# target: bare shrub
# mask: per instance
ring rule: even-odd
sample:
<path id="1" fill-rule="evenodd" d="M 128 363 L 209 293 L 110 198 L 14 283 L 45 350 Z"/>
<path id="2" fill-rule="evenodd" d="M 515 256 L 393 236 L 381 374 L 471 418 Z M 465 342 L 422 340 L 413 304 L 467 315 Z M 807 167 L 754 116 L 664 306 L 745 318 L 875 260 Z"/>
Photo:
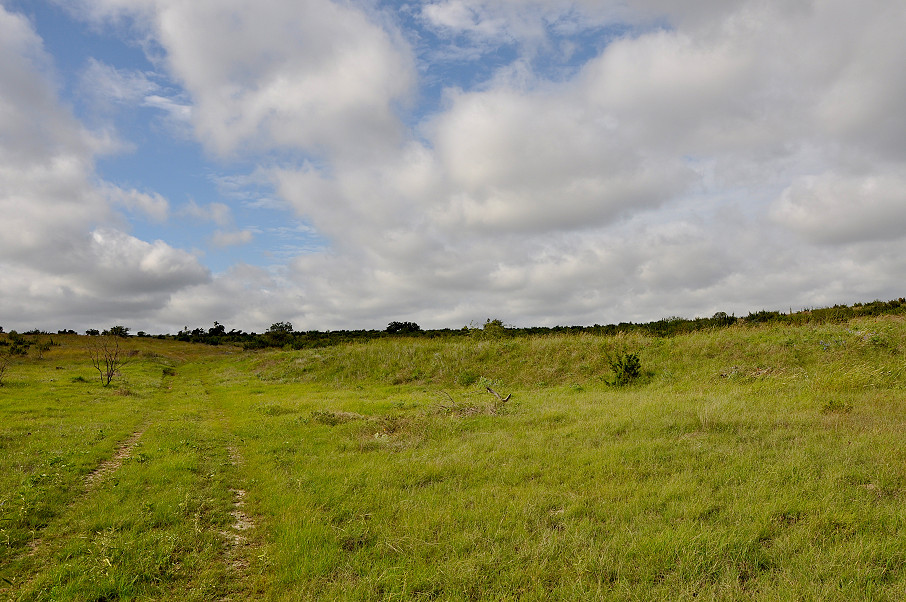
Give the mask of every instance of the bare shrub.
<path id="1" fill-rule="evenodd" d="M 90 338 L 87 349 L 92 365 L 98 370 L 102 384 L 105 386 L 109 385 L 119 369 L 126 365 L 129 354 L 120 344 L 121 338 L 114 335 L 103 335 Z"/>

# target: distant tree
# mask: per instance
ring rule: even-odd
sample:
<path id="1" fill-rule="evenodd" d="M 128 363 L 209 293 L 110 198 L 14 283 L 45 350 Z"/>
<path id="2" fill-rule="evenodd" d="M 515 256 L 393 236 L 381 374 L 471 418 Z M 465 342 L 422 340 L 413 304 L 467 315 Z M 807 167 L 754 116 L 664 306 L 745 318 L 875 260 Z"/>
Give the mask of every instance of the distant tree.
<path id="1" fill-rule="evenodd" d="M 711 319 L 714 324 L 718 326 L 728 326 L 734 324 L 738 319 L 734 316 L 729 316 L 726 312 L 720 311 L 714 314 Z"/>
<path id="2" fill-rule="evenodd" d="M 293 332 L 293 325 L 289 322 L 278 322 L 271 325 L 271 326 L 265 334 L 266 345 L 273 346 L 282 346 L 290 343 Z"/>
<path id="3" fill-rule="evenodd" d="M 87 336 L 99 336 L 100 334 L 99 330 L 95 329 L 89 329 L 85 331 L 85 332 Z"/>
<path id="4" fill-rule="evenodd" d="M 421 331 L 421 327 L 417 323 L 405 321 L 407 322 L 394 321 L 389 323 L 386 332 L 392 334 L 409 334 L 419 332 Z"/>
<path id="5" fill-rule="evenodd" d="M 111 327 L 109 330 L 105 330 L 102 334 L 106 335 L 125 338 L 129 336 L 128 334 L 130 329 L 127 327 L 119 325 Z"/>
<path id="6" fill-rule="evenodd" d="M 278 322 L 273 324 L 272 324 L 268 330 L 268 333 L 293 333 L 293 325 L 289 322 Z"/>
<path id="7" fill-rule="evenodd" d="M 98 370 L 102 384 L 105 386 L 109 385 L 119 369 L 127 363 L 125 351 L 121 346 L 120 342 L 121 336 L 108 334 L 91 339 L 88 344 L 87 349 L 92 365 Z"/>
<path id="8" fill-rule="evenodd" d="M 226 333 L 225 326 L 217 321 L 215 321 L 213 327 L 208 330 L 208 334 L 211 336 L 224 336 Z"/>

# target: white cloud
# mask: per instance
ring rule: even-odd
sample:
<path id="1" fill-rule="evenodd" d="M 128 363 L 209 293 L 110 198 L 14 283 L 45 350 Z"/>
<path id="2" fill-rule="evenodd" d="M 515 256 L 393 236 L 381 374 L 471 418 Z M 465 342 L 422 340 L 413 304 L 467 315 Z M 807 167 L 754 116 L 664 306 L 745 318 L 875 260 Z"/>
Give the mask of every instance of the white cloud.
<path id="1" fill-rule="evenodd" d="M 410 94 L 414 81 L 414 62 L 399 41 L 372 21 L 366 13 L 351 4 L 319 0 L 292 2 L 269 0 L 252 4 L 241 0 L 182 3 L 160 0 L 130 4 L 112 0 L 81 3 L 94 18 L 110 18 L 128 14 L 132 8 L 167 52 L 166 59 L 172 74 L 181 82 L 193 100 L 192 118 L 199 138 L 213 151 L 228 156 L 240 150 L 283 148 L 358 154 L 402 135 L 394 106 Z"/>
<path id="2" fill-rule="evenodd" d="M 896 173 L 880 173 L 867 176 L 854 176 L 835 173 L 825 173 L 818 176 L 804 176 L 795 180 L 782 194 L 772 208 L 772 216 L 780 224 L 798 233 L 813 242 L 834 244 L 887 239 L 900 239 L 906 237 L 906 174 L 902 170 Z"/>
<path id="3" fill-rule="evenodd" d="M 189 104 L 184 104 L 173 98 L 153 94 L 144 97 L 142 101 L 143 106 L 151 107 L 166 112 L 171 119 L 177 122 L 190 122 L 192 115 L 192 106 Z"/>
<path id="4" fill-rule="evenodd" d="M 211 236 L 211 244 L 216 247 L 222 248 L 247 244 L 251 242 L 254 238 L 254 234 L 249 230 L 244 230 L 228 231 L 218 230 Z"/>
<path id="5" fill-rule="evenodd" d="M 133 189 L 126 190 L 108 183 L 101 183 L 100 190 L 111 203 L 121 205 L 133 210 L 141 211 L 157 222 L 165 222 L 169 213 L 169 202 L 162 196 L 155 192 L 143 192 Z"/>
<path id="6" fill-rule="evenodd" d="M 159 83 L 162 78 L 158 73 L 125 69 L 119 69 L 91 57 L 80 76 L 80 94 L 91 112 L 106 117 L 114 110 L 125 111 L 140 107 L 155 109 L 162 112 L 164 122 L 174 134 L 186 137 L 186 131 L 191 124 L 192 105 Z"/>
<path id="7" fill-rule="evenodd" d="M 90 97 L 93 103 L 107 105 L 115 103 L 130 104 L 137 104 L 147 97 L 159 91 L 160 87 L 148 73 L 131 70 L 118 69 L 91 57 L 81 75 L 80 80 L 81 93 Z"/>
<path id="8" fill-rule="evenodd" d="M 470 3 L 463 0 L 447 0 L 443 2 L 429 3 L 422 7 L 421 13 L 422 17 L 435 27 L 455 33 L 467 32 L 485 37 L 499 37 L 507 24 L 506 20 L 488 15 L 485 6 L 470 5 Z"/>
<path id="9" fill-rule="evenodd" d="M 92 231 L 87 251 L 88 257 L 82 257 L 84 265 L 90 266 L 91 272 L 83 276 L 89 285 L 85 291 L 117 294 L 130 294 L 138 292 L 166 294 L 186 286 L 206 281 L 209 274 L 191 254 L 174 248 L 162 241 L 146 242 L 113 229 L 101 228 Z"/>
<path id="10" fill-rule="evenodd" d="M 228 205 L 218 202 L 212 202 L 204 206 L 197 204 L 194 200 L 190 200 L 180 211 L 180 214 L 190 216 L 205 221 L 210 221 L 220 226 L 226 226 L 233 223 L 232 211 Z"/>
<path id="11" fill-rule="evenodd" d="M 439 219 L 453 227 L 472 227 L 502 231 L 538 231 L 580 228 L 599 225 L 640 210 L 652 208 L 681 192 L 688 184 L 690 174 L 678 160 L 634 146 L 604 114 L 575 96 L 571 87 L 547 93 L 527 93 L 506 88 L 454 96 L 450 109 L 435 121 L 433 140 L 451 187 L 447 204 L 438 211 Z"/>

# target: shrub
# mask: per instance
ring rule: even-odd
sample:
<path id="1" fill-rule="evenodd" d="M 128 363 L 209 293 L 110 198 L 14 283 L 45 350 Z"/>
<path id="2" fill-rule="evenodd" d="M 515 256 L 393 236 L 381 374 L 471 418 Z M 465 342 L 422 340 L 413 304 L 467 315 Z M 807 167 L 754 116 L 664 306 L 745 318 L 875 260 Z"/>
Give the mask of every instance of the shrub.
<path id="1" fill-rule="evenodd" d="M 619 353 L 607 359 L 613 373 L 613 377 L 609 384 L 616 386 L 624 386 L 629 384 L 641 376 L 641 364 L 638 355 L 631 353 Z"/>
<path id="2" fill-rule="evenodd" d="M 127 363 L 127 358 L 132 356 L 121 347 L 119 340 L 120 336 L 110 334 L 94 338 L 88 343 L 87 350 L 92 364 L 99 373 L 101 382 L 105 386 L 109 385 L 119 369 Z"/>
<path id="3" fill-rule="evenodd" d="M 474 338 L 481 339 L 498 339 L 508 335 L 508 329 L 500 319 L 493 319 L 488 318 L 484 324 L 479 327 L 473 324 L 469 328 L 469 332 Z"/>

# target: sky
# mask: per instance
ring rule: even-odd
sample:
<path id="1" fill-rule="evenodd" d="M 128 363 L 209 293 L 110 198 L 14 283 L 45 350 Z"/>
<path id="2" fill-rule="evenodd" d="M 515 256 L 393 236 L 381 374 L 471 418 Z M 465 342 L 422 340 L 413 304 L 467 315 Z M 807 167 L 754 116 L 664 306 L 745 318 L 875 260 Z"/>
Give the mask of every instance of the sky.
<path id="1" fill-rule="evenodd" d="M 906 296 L 906 4 L 900 0 L 430 0 L 0 0 L 0 325 L 7 330 L 104 328 L 118 324 L 156 334 L 212 325 L 261 332 L 277 321 L 290 321 L 297 330 L 382 329 L 391 321 L 415 321 L 424 328 L 457 328 L 495 318 L 514 326 L 584 325 L 809 308 Z"/>

